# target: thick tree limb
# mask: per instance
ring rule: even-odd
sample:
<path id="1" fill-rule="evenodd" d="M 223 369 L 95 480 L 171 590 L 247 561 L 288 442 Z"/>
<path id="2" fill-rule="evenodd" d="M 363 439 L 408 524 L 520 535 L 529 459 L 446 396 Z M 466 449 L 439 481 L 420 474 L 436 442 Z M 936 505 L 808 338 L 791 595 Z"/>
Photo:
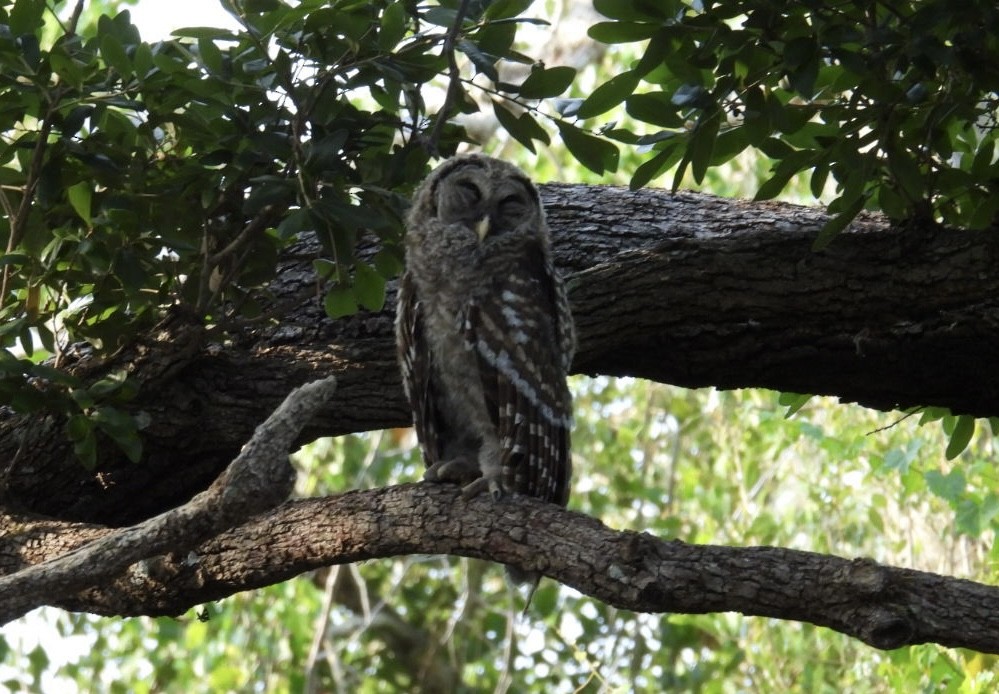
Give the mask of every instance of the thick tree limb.
<path id="1" fill-rule="evenodd" d="M 882 650 L 929 642 L 999 654 L 999 588 L 913 570 L 882 566 L 869 559 L 847 559 L 773 547 L 730 548 L 660 540 L 646 534 L 613 531 L 594 519 L 529 499 L 510 499 L 497 503 L 484 496 L 465 502 L 456 486 L 425 483 L 354 492 L 328 498 L 291 502 L 202 544 L 189 556 L 168 555 L 152 572 L 133 565 L 119 580 L 58 601 L 59 606 L 111 615 L 178 614 L 199 603 L 280 581 L 318 567 L 415 553 L 448 554 L 489 559 L 544 573 L 586 594 L 623 609 L 644 612 L 702 613 L 724 611 L 807 622 L 832 628 Z M 31 563 L 45 559 L 48 546 L 7 537 L 0 549 L 0 558 L 16 551 Z"/>
<path id="2" fill-rule="evenodd" d="M 134 563 L 160 554 L 185 552 L 210 537 L 284 501 L 293 488 L 295 473 L 287 458 L 288 451 L 308 416 L 333 394 L 336 379 L 330 378 L 303 386 L 290 393 L 284 402 L 257 430 L 240 454 L 210 488 L 186 504 L 129 528 L 113 531 L 59 556 L 0 577 L 0 624 L 4 624 L 51 600 L 53 596 L 66 595 L 96 584 L 109 582 L 132 565 L 133 578 L 144 576 L 149 567 Z M 7 544 L 31 541 L 37 536 L 30 521 L 7 518 L 0 529 L 0 538 L 5 538 Z M 46 521 L 40 524 L 51 533 L 56 526 Z M 66 538 L 57 538 L 57 546 L 65 546 Z M 14 557 L 20 553 L 2 551 Z"/>
<path id="3" fill-rule="evenodd" d="M 834 395 L 878 408 L 938 405 L 981 416 L 999 414 L 999 377 L 993 367 L 995 344 L 999 344 L 999 234 L 932 229 L 892 230 L 880 217 L 864 216 L 823 252 L 813 253 L 810 243 L 826 218 L 821 210 L 777 203 L 753 203 L 697 194 L 575 185 L 550 185 L 541 187 L 555 237 L 556 262 L 567 277 L 580 340 L 575 369 L 586 374 L 631 375 L 684 386 L 761 387 Z M 291 387 L 331 373 L 338 377 L 338 409 L 321 411 L 307 426 L 305 438 L 409 424 L 409 414 L 403 400 L 392 342 L 392 297 L 384 311 L 332 322 L 325 316 L 311 263 L 319 246 L 304 240 L 283 263 L 270 289 L 278 325 L 249 327 L 225 343 L 211 343 L 196 331 L 174 331 L 157 344 L 184 359 L 171 359 L 168 375 L 144 386 L 135 404 L 152 422 L 143 433 L 148 457 L 136 466 L 106 446 L 98 472 L 86 471 L 75 461 L 59 420 L 0 418 L 0 460 L 17 460 L 0 491 L 26 509 L 54 517 L 106 524 L 131 524 L 175 506 L 207 487 Z M 132 374 L 142 382 L 145 366 Z"/>

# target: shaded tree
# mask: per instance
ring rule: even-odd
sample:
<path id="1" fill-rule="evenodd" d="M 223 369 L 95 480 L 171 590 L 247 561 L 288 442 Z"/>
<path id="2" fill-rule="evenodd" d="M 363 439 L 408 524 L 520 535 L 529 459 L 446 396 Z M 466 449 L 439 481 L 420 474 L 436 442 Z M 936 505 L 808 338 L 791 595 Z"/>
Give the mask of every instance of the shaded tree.
<path id="1" fill-rule="evenodd" d="M 885 649 L 929 640 L 995 652 L 998 633 L 980 614 L 998 596 L 992 588 L 857 563 L 738 549 L 721 550 L 718 602 L 704 599 L 703 569 L 683 579 L 667 568 L 681 550 L 638 535 L 617 536 L 574 515 L 528 503 L 497 518 L 488 504 L 452 505 L 451 490 L 392 489 L 278 506 L 264 522 L 234 516 L 200 534 L 102 562 L 102 581 L 71 567 L 69 582 L 38 582 L 47 560 L 91 540 L 122 541 L 112 530 L 176 508 L 209 487 L 293 386 L 335 374 L 337 389 L 327 406 L 301 421 L 297 441 L 406 424 L 390 335 L 394 278 L 401 268 L 400 223 L 407 196 L 434 156 L 452 153 L 468 139 L 459 116 L 487 108 L 512 138 L 531 151 L 558 141 L 596 176 L 631 166 L 636 189 L 666 174 L 698 184 L 746 148 L 757 148 L 774 162 L 757 198 L 774 197 L 800 172 L 816 195 L 836 189 L 829 211 L 652 191 L 552 184 L 543 192 L 581 335 L 577 372 L 635 376 L 688 386 L 766 386 L 788 392 L 784 402 L 800 407 L 803 393 L 829 394 L 883 409 L 904 408 L 946 422 L 952 458 L 968 444 L 978 418 L 994 417 L 999 390 L 987 376 L 994 336 L 995 102 L 996 9 L 983 2 L 976 15 L 928 3 L 773 10 L 768 3 L 721 3 L 703 11 L 675 3 L 595 2 L 607 18 L 589 32 L 605 44 L 644 41 L 631 67 L 584 95 L 573 95 L 574 67 L 536 63 L 514 42 L 530 2 L 284 4 L 273 0 L 226 3 L 244 29 L 184 28 L 173 41 L 144 44 L 125 11 L 82 26 L 79 11 L 63 18 L 43 1 L 19 0 L 3 9 L 3 203 L 6 244 L 0 291 L 4 474 L 3 574 L 8 586 L 34 584 L 37 595 L 23 605 L 46 603 L 106 614 L 161 614 L 335 563 L 414 552 L 458 553 L 539 569 L 611 604 L 650 610 L 735 610 L 827 624 Z M 375 539 L 345 522 L 321 550 L 292 538 L 323 533 L 306 519 L 355 503 L 373 507 L 411 533 Z M 843 576 L 801 610 L 799 591 L 767 600 L 743 586 L 773 583 L 768 560 L 780 567 L 799 560 Z M 538 550 L 547 541 L 580 548 L 556 559 Z M 943 590 L 957 596 L 941 614 L 925 607 Z M 449 535 L 458 526 L 480 529 L 469 544 Z M 600 552 L 611 563 L 595 571 L 585 552 Z M 624 123 L 597 123 L 622 103 Z M 804 572 L 786 578 L 792 588 L 816 583 Z M 282 547 L 262 559 L 238 548 Z M 554 533 L 524 540 L 523 527 Z M 673 577 L 658 585 L 644 571 Z"/>

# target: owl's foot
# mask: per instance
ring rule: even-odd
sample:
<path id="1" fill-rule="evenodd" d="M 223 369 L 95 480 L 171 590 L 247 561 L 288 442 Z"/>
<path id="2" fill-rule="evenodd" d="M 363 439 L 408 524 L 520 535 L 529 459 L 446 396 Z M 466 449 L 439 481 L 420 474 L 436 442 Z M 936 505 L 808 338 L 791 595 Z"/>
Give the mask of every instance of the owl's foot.
<path id="1" fill-rule="evenodd" d="M 463 485 L 462 496 L 467 500 L 477 496 L 487 489 L 495 501 L 503 498 L 503 490 L 498 476 L 483 476 L 478 463 L 463 457 L 457 457 L 450 460 L 437 462 L 428 467 L 424 474 L 424 480 L 432 482 L 449 482 Z"/>
<path id="2" fill-rule="evenodd" d="M 457 457 L 446 461 L 439 461 L 433 464 L 425 471 L 424 480 L 432 482 L 447 482 L 460 484 L 466 487 L 481 478 L 481 472 L 476 461 L 463 457 Z"/>
<path id="3" fill-rule="evenodd" d="M 503 490 L 498 478 L 491 476 L 482 476 L 472 482 L 464 486 L 462 493 L 463 498 L 468 499 L 474 498 L 487 489 L 494 500 L 499 501 L 503 496 Z"/>

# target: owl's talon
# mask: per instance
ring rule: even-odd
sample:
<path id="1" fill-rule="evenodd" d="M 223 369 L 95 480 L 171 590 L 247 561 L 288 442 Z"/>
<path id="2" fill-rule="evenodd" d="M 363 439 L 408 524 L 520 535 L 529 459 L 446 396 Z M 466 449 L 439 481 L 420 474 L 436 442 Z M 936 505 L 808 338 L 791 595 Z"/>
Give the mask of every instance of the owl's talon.
<path id="1" fill-rule="evenodd" d="M 488 490 L 494 501 L 498 501 L 502 499 L 504 495 L 503 490 L 498 480 L 493 478 L 480 477 L 464 487 L 462 491 L 462 497 L 467 500 L 471 499 Z"/>
<path id="2" fill-rule="evenodd" d="M 479 478 L 464 486 L 462 490 L 462 496 L 465 500 L 469 500 L 479 495 L 488 485 L 488 481 L 482 477 Z"/>
<path id="3" fill-rule="evenodd" d="M 431 482 L 448 482 L 466 485 L 482 476 L 477 464 L 463 457 L 458 457 L 447 461 L 439 461 L 431 465 L 424 473 L 424 480 Z"/>

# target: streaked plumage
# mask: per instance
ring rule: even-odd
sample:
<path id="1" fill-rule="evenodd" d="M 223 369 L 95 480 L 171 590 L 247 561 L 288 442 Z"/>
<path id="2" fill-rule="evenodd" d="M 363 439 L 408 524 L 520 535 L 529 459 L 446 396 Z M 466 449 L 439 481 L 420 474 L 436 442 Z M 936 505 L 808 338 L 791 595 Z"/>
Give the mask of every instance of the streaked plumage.
<path id="1" fill-rule="evenodd" d="M 536 188 L 517 167 L 481 154 L 451 158 L 433 171 L 416 193 L 408 218 L 406 242 L 407 270 L 400 284 L 396 327 L 401 369 L 429 479 L 464 483 L 466 497 L 488 489 L 497 498 L 506 493 L 522 494 L 565 505 L 568 499 L 571 471 L 570 447 L 571 399 L 565 382 L 575 346 L 574 330 L 563 283 L 551 264 L 548 230 Z"/>

